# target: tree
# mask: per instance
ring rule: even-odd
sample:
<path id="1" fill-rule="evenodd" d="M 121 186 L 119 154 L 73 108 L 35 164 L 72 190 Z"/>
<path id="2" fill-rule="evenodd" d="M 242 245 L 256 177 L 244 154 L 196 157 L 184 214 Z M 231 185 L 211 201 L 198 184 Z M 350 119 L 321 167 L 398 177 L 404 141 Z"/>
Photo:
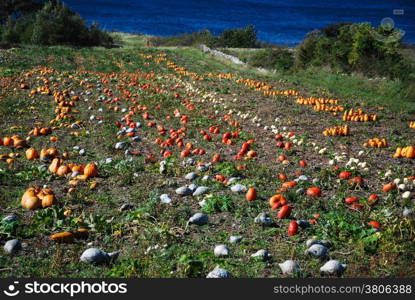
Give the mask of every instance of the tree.
<path id="1" fill-rule="evenodd" d="M 88 28 L 81 16 L 73 11 L 59 0 L 39 1 L 17 0 L 4 0 L 1 5 L 5 10 L 4 14 L 8 14 L 7 19 L 0 27 L 0 42 L 7 45 L 16 44 L 55 45 L 90 46 L 111 46 L 113 42 L 112 38 L 107 33 L 99 30 L 99 26 L 95 24 Z M 41 5 L 39 9 L 38 5 Z"/>
<path id="2" fill-rule="evenodd" d="M 43 5 L 45 1 L 43 0 L 5 0 L 0 0 L 0 25 L 6 23 L 9 16 L 15 19 L 32 12 L 39 10 Z"/>
<path id="3" fill-rule="evenodd" d="M 257 35 L 256 31 L 252 25 L 246 27 L 241 29 L 232 29 L 224 30 L 220 36 L 218 37 L 217 46 L 222 47 L 245 48 L 255 48 L 257 45 Z"/>

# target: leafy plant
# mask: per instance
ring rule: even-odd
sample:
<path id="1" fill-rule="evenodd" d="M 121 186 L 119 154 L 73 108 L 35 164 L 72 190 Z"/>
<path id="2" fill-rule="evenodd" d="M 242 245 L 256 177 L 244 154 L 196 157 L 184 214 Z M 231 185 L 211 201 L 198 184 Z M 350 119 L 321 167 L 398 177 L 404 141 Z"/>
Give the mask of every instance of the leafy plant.
<path id="1" fill-rule="evenodd" d="M 234 207 L 233 201 L 231 197 L 227 196 L 210 196 L 212 197 L 205 198 L 205 203 L 202 208 L 202 212 L 203 211 L 207 213 L 222 212 L 227 212 L 231 211 Z"/>

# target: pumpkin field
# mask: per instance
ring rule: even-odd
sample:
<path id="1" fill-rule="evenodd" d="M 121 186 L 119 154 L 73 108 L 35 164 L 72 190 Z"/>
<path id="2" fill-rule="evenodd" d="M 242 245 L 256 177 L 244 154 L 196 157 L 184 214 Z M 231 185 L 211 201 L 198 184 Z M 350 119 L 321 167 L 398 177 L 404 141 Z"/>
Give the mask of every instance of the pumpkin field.
<path id="1" fill-rule="evenodd" d="M 393 82 L 386 79 L 369 79 L 345 74 L 307 73 L 298 77 L 265 72 L 219 60 L 194 48 L 168 48 L 144 47 L 140 43 L 115 49 L 51 47 L 30 47 L 0 51 L 0 263 L 1 277 L 235 277 L 415 277 L 415 103 L 401 100 Z"/>

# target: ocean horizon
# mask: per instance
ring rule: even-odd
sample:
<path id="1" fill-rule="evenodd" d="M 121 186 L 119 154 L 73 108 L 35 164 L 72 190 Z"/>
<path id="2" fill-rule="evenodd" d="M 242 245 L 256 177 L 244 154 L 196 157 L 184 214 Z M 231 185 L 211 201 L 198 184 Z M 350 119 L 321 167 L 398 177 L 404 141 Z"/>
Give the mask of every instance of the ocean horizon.
<path id="1" fill-rule="evenodd" d="M 143 1 L 127 0 L 63 0 L 67 5 L 81 15 L 89 23 L 97 22 L 103 30 L 163 36 L 167 36 L 195 32 L 205 29 L 209 30 L 214 34 L 220 34 L 224 29 L 244 27 L 248 25 L 254 25 L 258 33 L 258 39 L 267 42 L 290 46 L 296 45 L 303 40 L 308 32 L 319 29 L 332 23 L 357 22 L 368 22 L 377 27 L 386 18 L 391 18 L 395 26 L 405 32 L 403 40 L 415 44 L 415 0 L 379 0 L 375 2 L 368 0 L 330 1 L 316 0 L 312 1 L 298 0 L 285 1 L 277 0 L 182 0 L 175 1 L 161 0 Z"/>

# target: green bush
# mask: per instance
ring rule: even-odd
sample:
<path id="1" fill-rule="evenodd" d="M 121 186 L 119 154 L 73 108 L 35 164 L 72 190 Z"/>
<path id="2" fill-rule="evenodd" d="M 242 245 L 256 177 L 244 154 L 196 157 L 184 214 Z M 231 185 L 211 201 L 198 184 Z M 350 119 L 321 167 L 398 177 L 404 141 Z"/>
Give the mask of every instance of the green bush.
<path id="1" fill-rule="evenodd" d="M 268 69 L 273 69 L 282 70 L 286 71 L 292 69 L 294 65 L 294 58 L 293 54 L 289 50 L 282 48 L 266 48 L 268 49 L 260 50 L 256 51 L 253 55 L 248 58 L 247 63 L 255 67 L 260 67 Z"/>
<path id="2" fill-rule="evenodd" d="M 257 34 L 255 28 L 251 25 L 247 26 L 247 27 L 239 29 L 232 29 L 224 30 L 221 34 L 216 41 L 215 46 L 220 47 L 243 48 L 253 48 L 257 47 Z"/>
<path id="3" fill-rule="evenodd" d="M 63 4 L 60 0 L 45 2 L 42 7 L 33 6 L 31 10 L 18 10 L 18 5 L 13 9 L 8 9 L 13 15 L 18 11 L 20 16 L 16 18 L 9 15 L 5 22 L 4 20 L 0 28 L 0 44 L 7 45 L 32 44 L 35 45 L 59 45 L 82 46 L 111 46 L 113 42 L 109 34 L 100 30 L 98 25 L 94 24 L 90 27 L 86 26 L 84 20 L 76 13 Z"/>
<path id="4" fill-rule="evenodd" d="M 254 27 L 250 25 L 244 28 L 224 30 L 219 36 L 215 36 L 208 30 L 203 30 L 198 32 L 175 35 L 176 36 L 160 37 L 153 37 L 149 40 L 153 46 L 199 46 L 200 44 L 204 44 L 210 47 L 222 47 L 245 48 L 253 48 L 258 46 L 257 35 Z"/>
<path id="5" fill-rule="evenodd" d="M 319 30 L 314 31 L 309 33 L 306 38 L 297 48 L 295 63 L 298 68 L 305 68 L 309 66 L 322 66 L 326 65 L 344 72 L 359 72 L 368 76 L 382 76 L 393 78 L 407 79 L 409 74 L 413 72 L 413 68 L 410 62 L 401 55 L 401 38 L 399 29 L 386 26 L 382 26 L 375 28 L 368 23 L 354 24 L 334 24 Z"/>

